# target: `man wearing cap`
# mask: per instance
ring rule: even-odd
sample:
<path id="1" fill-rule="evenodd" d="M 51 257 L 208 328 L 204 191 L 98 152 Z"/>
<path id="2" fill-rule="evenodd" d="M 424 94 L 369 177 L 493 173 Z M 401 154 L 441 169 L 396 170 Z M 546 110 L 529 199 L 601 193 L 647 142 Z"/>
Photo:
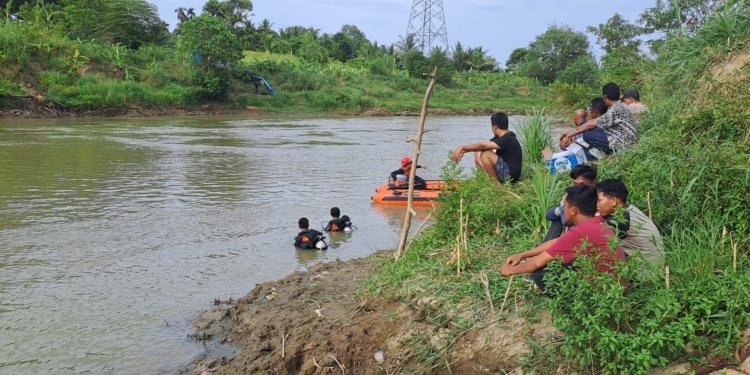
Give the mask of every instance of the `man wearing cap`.
<path id="1" fill-rule="evenodd" d="M 610 145 L 614 152 L 619 152 L 631 147 L 637 142 L 637 136 L 635 122 L 635 117 L 625 104 L 620 101 L 620 88 L 614 83 L 607 83 L 603 88 L 603 98 L 608 108 L 607 112 L 597 119 L 592 119 L 574 129 L 567 132 L 563 132 L 560 137 L 560 147 L 565 148 L 575 140 L 575 136 L 596 127 L 602 128 L 605 132 Z"/>
<path id="2" fill-rule="evenodd" d="M 519 142 L 514 133 L 509 130 L 509 120 L 507 115 L 502 112 L 497 112 L 491 118 L 492 131 L 494 136 L 491 140 L 474 144 L 462 145 L 455 149 L 450 158 L 456 162 L 460 161 L 466 152 L 474 152 L 476 166 L 484 173 L 500 183 L 510 182 L 515 183 L 520 179 L 522 164 L 522 150 Z"/>
<path id="3" fill-rule="evenodd" d="M 641 103 L 639 94 L 638 90 L 634 89 L 630 89 L 625 91 L 622 97 L 622 101 L 635 116 L 637 121 L 640 114 L 648 111 L 648 107 Z"/>
<path id="4" fill-rule="evenodd" d="M 412 161 L 409 157 L 404 157 L 401 161 L 401 168 L 394 171 L 390 174 L 392 182 L 398 183 L 397 176 L 399 175 L 403 175 L 407 177 L 407 181 L 410 175 L 411 171 L 411 167 Z M 426 189 L 426 181 L 415 174 L 414 179 L 414 189 Z M 416 168 L 421 168 L 423 167 L 417 164 Z"/>

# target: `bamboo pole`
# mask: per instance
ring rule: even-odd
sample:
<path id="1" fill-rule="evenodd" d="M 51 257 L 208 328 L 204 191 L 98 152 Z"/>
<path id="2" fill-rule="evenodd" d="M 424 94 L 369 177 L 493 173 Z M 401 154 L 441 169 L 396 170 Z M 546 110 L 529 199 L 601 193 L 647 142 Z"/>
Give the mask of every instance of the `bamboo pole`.
<path id="1" fill-rule="evenodd" d="M 413 200 L 414 184 L 417 166 L 420 153 L 422 136 L 424 132 L 424 127 L 427 114 L 428 103 L 433 89 L 436 83 L 437 71 L 437 67 L 435 67 L 430 75 L 428 75 L 431 79 L 424 97 L 420 118 L 418 131 L 415 140 L 416 143 L 410 171 L 407 208 L 403 227 L 398 248 L 394 256 L 395 260 L 399 260 L 405 248 L 406 243 L 411 223 L 411 218 L 415 213 L 413 206 Z"/>

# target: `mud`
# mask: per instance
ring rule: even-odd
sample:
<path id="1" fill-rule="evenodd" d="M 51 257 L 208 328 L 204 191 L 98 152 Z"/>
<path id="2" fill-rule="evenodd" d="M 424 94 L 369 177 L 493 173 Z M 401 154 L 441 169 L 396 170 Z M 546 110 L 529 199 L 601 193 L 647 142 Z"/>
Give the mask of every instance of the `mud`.
<path id="1" fill-rule="evenodd" d="M 190 367 L 183 370 L 184 374 L 388 374 L 400 372 L 446 374 L 451 373 L 521 373 L 519 359 L 530 350 L 525 337 L 543 340 L 551 338 L 554 332 L 547 317 L 533 324 L 517 317 L 501 322 L 490 322 L 472 327 L 456 336 L 449 335 L 447 328 L 431 326 L 428 316 L 440 308 L 437 301 L 429 296 L 414 296 L 410 302 L 399 302 L 377 294 L 359 295 L 356 289 L 391 252 L 382 252 L 363 259 L 318 265 L 303 273 L 297 272 L 281 280 L 257 285 L 249 295 L 237 301 L 223 303 L 203 313 L 195 323 L 196 330 L 191 336 L 206 342 L 206 355 L 196 360 Z M 426 346 L 448 356 L 448 362 L 433 369 L 425 368 L 420 349 Z"/>

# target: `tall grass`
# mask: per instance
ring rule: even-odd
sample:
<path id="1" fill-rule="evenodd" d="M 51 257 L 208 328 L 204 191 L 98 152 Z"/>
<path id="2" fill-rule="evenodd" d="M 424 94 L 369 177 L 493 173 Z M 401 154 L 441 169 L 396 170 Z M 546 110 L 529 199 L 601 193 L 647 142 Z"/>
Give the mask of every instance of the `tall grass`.
<path id="1" fill-rule="evenodd" d="M 520 141 L 524 155 L 524 161 L 527 166 L 537 165 L 543 163 L 542 152 L 545 148 L 552 146 L 552 138 L 549 123 L 549 118 L 544 113 L 544 109 L 538 110 L 534 108 L 531 113 L 527 113 L 527 117 L 519 128 Z"/>

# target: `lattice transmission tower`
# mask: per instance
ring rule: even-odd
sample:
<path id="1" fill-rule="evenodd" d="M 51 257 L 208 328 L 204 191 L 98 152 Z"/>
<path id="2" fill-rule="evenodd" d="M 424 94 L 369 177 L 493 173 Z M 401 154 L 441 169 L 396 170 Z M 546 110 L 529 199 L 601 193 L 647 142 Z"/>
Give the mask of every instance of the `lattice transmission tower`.
<path id="1" fill-rule="evenodd" d="M 449 50 L 449 44 L 442 0 L 414 0 L 410 14 L 406 35 L 407 39 L 412 34 L 415 39 L 416 45 L 424 54 L 428 54 L 433 47 L 440 47 L 447 51 Z"/>

